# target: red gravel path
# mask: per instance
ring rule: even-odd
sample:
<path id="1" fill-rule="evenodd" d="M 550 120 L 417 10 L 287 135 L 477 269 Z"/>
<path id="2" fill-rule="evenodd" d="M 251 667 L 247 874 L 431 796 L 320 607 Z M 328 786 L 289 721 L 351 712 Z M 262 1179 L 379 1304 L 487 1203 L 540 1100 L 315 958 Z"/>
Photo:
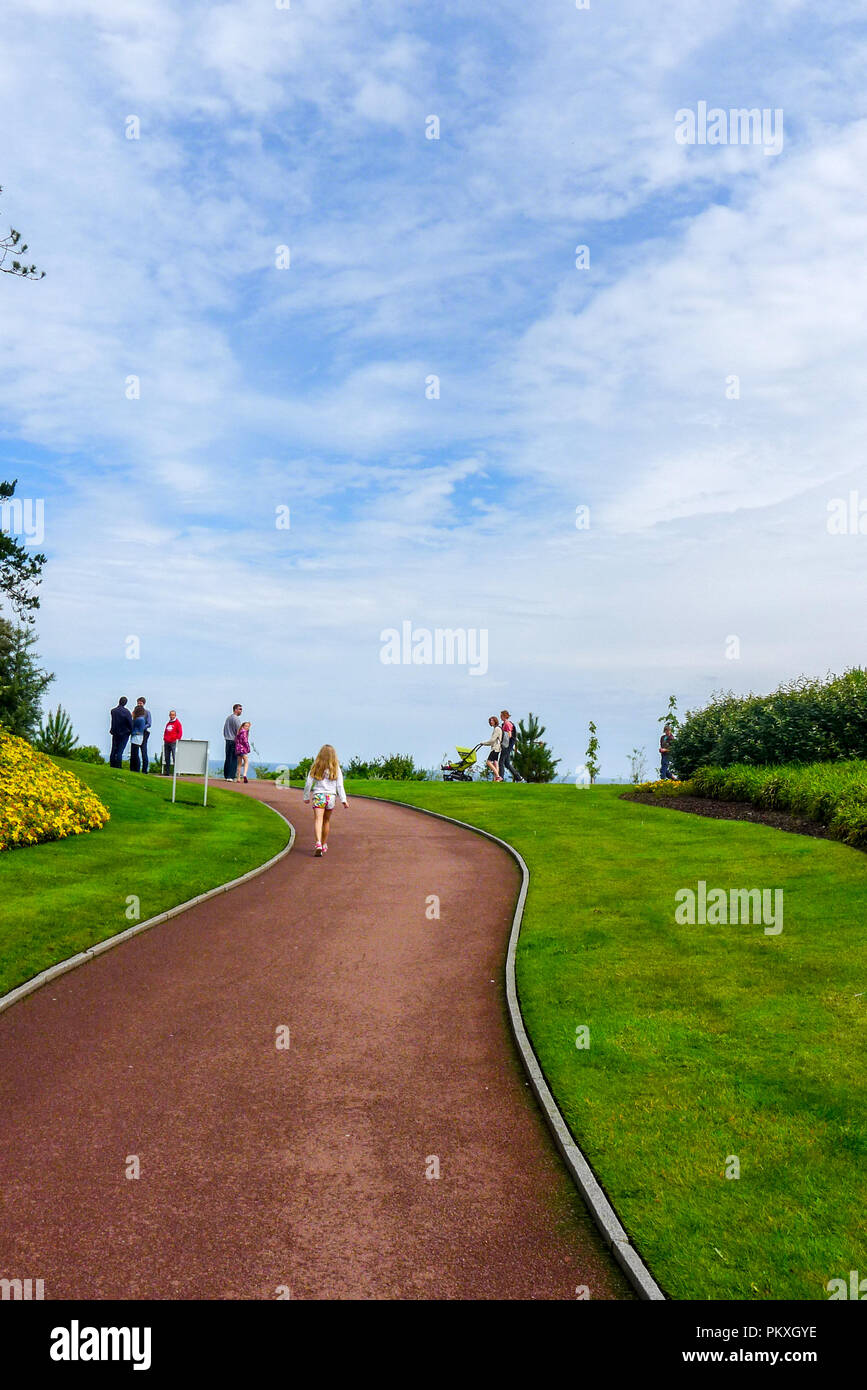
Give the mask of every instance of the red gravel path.
<path id="1" fill-rule="evenodd" d="M 253 783 L 243 792 L 270 800 L 294 820 L 300 833 L 293 852 L 266 874 L 108 952 L 0 1014 L 0 1277 L 44 1278 L 46 1299 L 275 1298 L 281 1285 L 295 1298 L 424 1298 L 573 1299 L 580 1284 L 595 1298 L 632 1297 L 564 1172 L 524 1081 L 505 1022 L 503 962 L 518 873 L 502 850 L 465 830 L 386 804 L 361 801 L 335 813 L 329 856 L 313 858 L 309 811 L 296 794 Z M 441 897 L 441 920 L 424 915 L 429 893 Z M 290 1050 L 276 1050 L 276 1028 L 290 1026 Z M 140 1158 L 141 1178 L 126 1178 L 127 1158 Z M 425 1178 L 434 1155 L 442 1176 Z"/>

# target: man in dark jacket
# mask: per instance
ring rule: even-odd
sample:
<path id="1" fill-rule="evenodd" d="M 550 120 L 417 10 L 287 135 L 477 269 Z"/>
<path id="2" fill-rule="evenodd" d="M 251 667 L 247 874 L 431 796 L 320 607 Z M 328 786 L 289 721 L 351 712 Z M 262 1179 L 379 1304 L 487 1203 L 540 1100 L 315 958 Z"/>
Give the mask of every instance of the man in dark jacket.
<path id="1" fill-rule="evenodd" d="M 111 710 L 111 718 L 110 729 L 112 744 L 109 762 L 112 767 L 118 768 L 122 767 L 123 755 L 132 732 L 133 723 L 131 714 L 127 707 L 128 702 L 127 697 L 120 697 L 117 706 Z"/>

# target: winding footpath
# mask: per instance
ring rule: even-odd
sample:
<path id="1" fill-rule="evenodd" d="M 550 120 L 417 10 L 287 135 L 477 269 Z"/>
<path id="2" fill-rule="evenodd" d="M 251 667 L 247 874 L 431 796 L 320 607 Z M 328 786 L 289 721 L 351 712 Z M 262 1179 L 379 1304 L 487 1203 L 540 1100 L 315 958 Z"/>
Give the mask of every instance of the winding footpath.
<path id="1" fill-rule="evenodd" d="M 505 851 L 466 830 L 396 806 L 360 800 L 335 812 L 328 856 L 313 858 L 310 816 L 298 793 L 252 783 L 238 792 L 269 801 L 296 824 L 294 851 L 264 874 L 108 951 L 0 1013 L 0 1277 L 44 1279 L 46 1299 L 573 1299 L 583 1286 L 592 1298 L 633 1298 L 568 1178 L 525 1081 L 506 1025 L 503 964 L 519 874 Z"/>

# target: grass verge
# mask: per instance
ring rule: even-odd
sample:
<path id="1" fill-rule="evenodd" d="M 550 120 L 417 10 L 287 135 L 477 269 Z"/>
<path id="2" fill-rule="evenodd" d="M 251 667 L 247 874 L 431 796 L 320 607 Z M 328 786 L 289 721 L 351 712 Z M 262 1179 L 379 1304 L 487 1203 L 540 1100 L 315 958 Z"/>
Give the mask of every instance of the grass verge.
<path id="1" fill-rule="evenodd" d="M 618 787 L 464 785 L 358 782 L 347 789 L 438 810 L 490 831 L 516 846 L 529 865 L 531 882 L 517 958 L 518 989 L 527 1029 L 558 1104 L 643 1257 L 668 1295 L 683 1299 L 825 1299 L 827 1281 L 867 1267 L 867 1247 L 862 1214 L 867 1196 L 867 1118 L 863 1098 L 863 1045 L 867 1004 L 867 861 L 841 844 L 742 823 L 673 815 L 663 809 L 621 801 Z M 710 886 L 783 888 L 784 928 L 778 936 L 765 935 L 760 925 L 688 926 L 675 921 L 675 892 L 702 879 Z M 576 1048 L 576 1029 L 590 1027 L 590 1048 Z"/>
<path id="2" fill-rule="evenodd" d="M 112 815 L 105 828 L 83 835 L 0 854 L 0 996 L 57 962 L 150 917 L 247 872 L 269 859 L 289 841 L 287 824 L 261 803 L 220 789 L 209 788 L 207 809 L 202 806 L 202 787 L 179 781 L 176 805 L 171 804 L 171 780 L 59 759 L 55 760 L 96 792 Z M 138 899 L 138 918 L 126 916 L 132 896 Z"/>

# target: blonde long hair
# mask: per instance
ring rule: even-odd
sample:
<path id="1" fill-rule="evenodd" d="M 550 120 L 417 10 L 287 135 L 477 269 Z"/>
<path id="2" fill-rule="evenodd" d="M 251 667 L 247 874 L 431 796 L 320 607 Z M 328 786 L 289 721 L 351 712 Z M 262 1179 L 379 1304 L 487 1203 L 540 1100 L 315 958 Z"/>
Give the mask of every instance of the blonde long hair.
<path id="1" fill-rule="evenodd" d="M 326 744 L 321 747 L 311 768 L 312 777 L 317 780 L 323 778 L 336 779 L 339 771 L 339 765 L 336 751 L 332 745 Z"/>

